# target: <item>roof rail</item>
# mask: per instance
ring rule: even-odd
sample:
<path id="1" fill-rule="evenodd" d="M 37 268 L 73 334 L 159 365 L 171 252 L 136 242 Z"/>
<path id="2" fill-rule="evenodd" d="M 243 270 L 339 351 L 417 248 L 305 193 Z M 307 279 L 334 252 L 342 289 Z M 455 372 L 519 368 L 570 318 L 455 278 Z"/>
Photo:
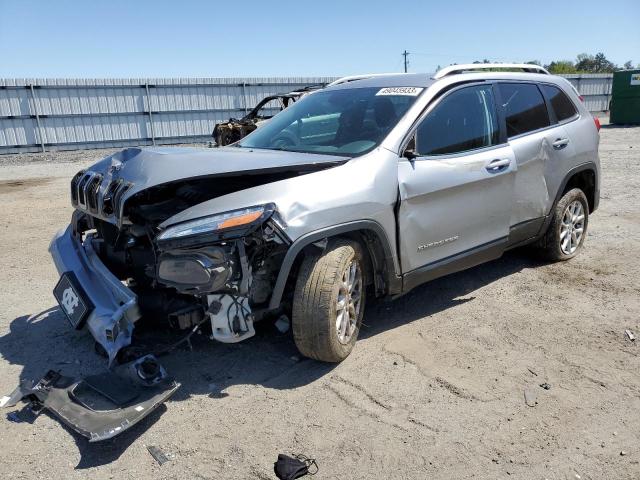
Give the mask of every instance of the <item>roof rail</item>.
<path id="1" fill-rule="evenodd" d="M 377 73 L 373 74 L 365 74 L 342 77 L 326 85 L 328 87 L 338 85 L 355 81 L 367 79 L 377 77 L 393 75 L 399 75 L 399 73 Z"/>
<path id="2" fill-rule="evenodd" d="M 526 72 L 531 73 L 550 74 L 546 69 L 540 66 L 533 64 L 503 63 L 478 63 L 474 64 L 451 65 L 440 70 L 431 78 L 435 79 L 439 79 L 449 75 L 457 74 L 469 71 L 478 70 L 497 69 L 495 68 L 506 69 L 521 69 Z"/>

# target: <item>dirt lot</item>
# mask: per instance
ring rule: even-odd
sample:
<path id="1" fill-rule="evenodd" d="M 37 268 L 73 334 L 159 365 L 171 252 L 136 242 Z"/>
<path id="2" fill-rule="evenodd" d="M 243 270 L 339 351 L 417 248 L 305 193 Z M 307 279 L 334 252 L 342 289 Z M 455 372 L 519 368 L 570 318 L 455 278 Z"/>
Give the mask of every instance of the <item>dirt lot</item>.
<path id="1" fill-rule="evenodd" d="M 144 422 L 111 442 L 91 445 L 44 414 L 31 423 L 15 423 L 0 417 L 0 477 L 5 478 L 61 478 L 218 479 L 273 478 L 272 465 L 279 452 L 302 453 L 316 458 L 321 469 L 316 478 L 353 479 L 463 479 L 640 479 L 640 341 L 630 342 L 623 331 L 631 328 L 640 338 L 640 128 L 603 128 L 601 148 L 603 175 L 601 208 L 592 218 L 584 252 L 570 263 L 541 264 L 523 252 L 510 252 L 499 260 L 431 283 L 394 302 L 370 304 L 360 342 L 351 356 L 337 367 L 298 358 L 291 337 L 268 328 L 246 343 L 228 346 L 197 338 L 192 352 L 184 350 L 162 359 L 164 366 L 184 384 L 171 401 Z M 68 178 L 88 161 L 107 155 L 107 151 L 0 157 L 0 265 L 3 289 L 0 317 L 0 395 L 10 392 L 21 378 L 38 378 L 52 367 L 69 374 L 88 373 L 105 362 L 94 354 L 90 335 L 71 331 L 50 294 L 58 277 L 46 249 L 53 232 L 65 225 L 71 213 L 68 197 Z M 147 452 L 146 445 L 155 445 L 172 455 L 169 462 L 160 467 Z M 537 396 L 537 406 L 525 406 L 523 391 L 529 387 Z"/>

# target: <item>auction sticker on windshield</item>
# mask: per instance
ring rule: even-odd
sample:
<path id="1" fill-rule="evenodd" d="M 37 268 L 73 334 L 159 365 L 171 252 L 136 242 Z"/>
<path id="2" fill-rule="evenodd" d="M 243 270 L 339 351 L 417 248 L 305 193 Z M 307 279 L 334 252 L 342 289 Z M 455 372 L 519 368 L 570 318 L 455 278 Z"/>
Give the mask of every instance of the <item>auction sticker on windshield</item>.
<path id="1" fill-rule="evenodd" d="M 423 88 L 421 87 L 386 87 L 379 90 L 376 94 L 376 96 L 390 95 L 394 95 L 417 96 L 422 92 Z"/>

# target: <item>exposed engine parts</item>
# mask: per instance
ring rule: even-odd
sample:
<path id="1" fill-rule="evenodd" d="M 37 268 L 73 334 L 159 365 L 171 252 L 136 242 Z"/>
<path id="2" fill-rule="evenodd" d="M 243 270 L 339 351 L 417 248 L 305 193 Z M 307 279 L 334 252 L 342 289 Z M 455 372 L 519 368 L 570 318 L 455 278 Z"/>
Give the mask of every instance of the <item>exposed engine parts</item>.
<path id="1" fill-rule="evenodd" d="M 235 343 L 249 338 L 255 334 L 253 323 L 253 318 L 247 297 L 240 297 L 230 294 L 216 294 L 207 296 L 209 307 L 207 311 L 211 321 L 211 327 L 212 331 L 211 338 L 224 343 Z"/>

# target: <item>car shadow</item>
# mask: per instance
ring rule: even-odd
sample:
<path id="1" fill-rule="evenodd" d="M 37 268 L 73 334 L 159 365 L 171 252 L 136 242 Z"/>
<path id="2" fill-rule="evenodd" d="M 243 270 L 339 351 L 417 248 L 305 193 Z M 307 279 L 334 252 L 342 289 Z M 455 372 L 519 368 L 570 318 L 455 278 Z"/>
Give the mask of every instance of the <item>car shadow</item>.
<path id="1" fill-rule="evenodd" d="M 267 388 L 286 390 L 309 384 L 328 374 L 336 366 L 301 357 L 296 348 L 290 331 L 282 334 L 269 322 L 256 329 L 256 336 L 243 343 L 227 344 L 212 342 L 206 335 L 193 335 L 189 347 L 182 347 L 160 358 L 161 365 L 183 385 L 168 401 L 179 402 L 196 395 L 208 395 L 214 401 L 226 396 L 225 390 L 235 385 L 261 385 Z M 39 379 L 49 370 L 57 370 L 68 376 L 79 377 L 105 370 L 106 360 L 95 353 L 93 340 L 86 332 L 72 330 L 60 309 L 55 307 L 34 315 L 22 315 L 11 322 L 9 332 L 0 337 L 0 354 L 6 361 L 23 367 L 18 381 Z M 540 262 L 519 251 L 513 251 L 492 262 L 430 282 L 393 301 L 373 300 L 368 306 L 361 332 L 361 338 L 368 338 L 474 299 L 471 293 L 503 277 L 527 268 L 539 266 Z M 166 407 L 162 406 L 139 423 L 113 439 L 97 443 L 89 443 L 87 439 L 66 427 L 75 440 L 80 453 L 80 460 L 76 468 L 83 469 L 107 464 L 115 460 L 145 431 L 159 419 Z"/>
<path id="2" fill-rule="evenodd" d="M 502 278 L 518 272 L 526 268 L 534 268 L 547 264 L 533 255 L 525 249 L 516 249 L 507 252 L 500 258 L 469 269 L 442 277 L 419 286 L 404 295 L 391 301 L 384 299 L 375 301 L 372 305 L 368 305 L 359 338 L 367 338 L 408 323 L 415 321 L 448 309 L 457 305 L 475 300 L 473 292 Z"/>

